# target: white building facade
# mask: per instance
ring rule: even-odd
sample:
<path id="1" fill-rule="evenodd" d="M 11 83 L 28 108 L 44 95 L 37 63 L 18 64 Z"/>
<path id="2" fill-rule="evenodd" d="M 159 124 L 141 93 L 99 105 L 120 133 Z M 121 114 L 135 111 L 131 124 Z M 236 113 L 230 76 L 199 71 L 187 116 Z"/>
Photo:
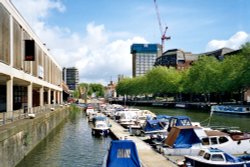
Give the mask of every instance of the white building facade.
<path id="1" fill-rule="evenodd" d="M 36 107 L 43 107 L 47 105 L 62 103 L 62 69 L 50 54 L 48 50 L 24 19 L 9 0 L 0 0 L 0 113 L 0 120 L 4 118 L 14 114 L 16 110 L 20 110 L 27 109 L 29 113 L 33 113 Z M 26 55 L 30 53 L 26 41 L 33 42 L 33 48 L 34 53 L 31 58 Z"/>

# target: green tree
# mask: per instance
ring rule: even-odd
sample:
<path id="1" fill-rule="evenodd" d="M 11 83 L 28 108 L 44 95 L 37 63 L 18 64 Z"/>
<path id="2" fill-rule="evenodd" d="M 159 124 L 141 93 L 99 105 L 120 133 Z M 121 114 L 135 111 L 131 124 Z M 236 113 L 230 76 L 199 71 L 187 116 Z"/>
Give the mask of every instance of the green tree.
<path id="1" fill-rule="evenodd" d="M 179 86 L 180 86 L 181 76 L 180 72 L 172 68 L 162 67 L 164 66 L 159 66 L 154 68 L 146 74 L 146 76 L 148 80 L 148 89 L 150 93 L 160 93 L 164 94 L 169 93 L 177 93 L 180 91 Z"/>
<path id="2" fill-rule="evenodd" d="M 220 69 L 220 63 L 215 57 L 207 56 L 202 56 L 198 61 L 194 63 L 194 64 L 190 69 L 188 77 L 188 80 L 186 84 L 189 87 L 188 90 L 193 93 L 200 93 L 205 95 L 206 99 L 206 101 L 210 101 L 209 97 L 211 92 L 217 92 L 220 88 Z"/>
<path id="3" fill-rule="evenodd" d="M 103 97 L 104 95 L 104 88 L 102 84 L 101 84 L 91 83 L 93 84 L 89 84 L 89 91 L 92 93 L 90 94 L 95 93 L 97 97 Z"/>

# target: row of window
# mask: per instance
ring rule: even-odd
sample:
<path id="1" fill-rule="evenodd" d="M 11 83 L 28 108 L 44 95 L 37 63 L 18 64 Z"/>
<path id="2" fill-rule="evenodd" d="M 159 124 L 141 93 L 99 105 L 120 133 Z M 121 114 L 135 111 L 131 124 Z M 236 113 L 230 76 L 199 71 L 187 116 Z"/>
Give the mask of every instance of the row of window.
<path id="1" fill-rule="evenodd" d="M 22 27 L 14 17 L 12 20 L 9 18 L 12 17 L 6 9 L 1 3 L 0 5 L 0 42 L 0 61 L 8 65 L 12 64 L 11 63 L 10 56 L 10 44 L 11 40 L 10 37 L 11 29 L 10 25 L 12 25 L 13 31 L 13 67 L 17 69 L 22 70 L 27 73 L 51 83 L 57 85 L 61 84 L 61 71 L 46 53 L 41 49 L 37 43 L 35 45 L 35 61 L 24 61 L 25 40 L 32 40 L 31 36 Z M 12 21 L 13 24 L 9 24 Z"/>

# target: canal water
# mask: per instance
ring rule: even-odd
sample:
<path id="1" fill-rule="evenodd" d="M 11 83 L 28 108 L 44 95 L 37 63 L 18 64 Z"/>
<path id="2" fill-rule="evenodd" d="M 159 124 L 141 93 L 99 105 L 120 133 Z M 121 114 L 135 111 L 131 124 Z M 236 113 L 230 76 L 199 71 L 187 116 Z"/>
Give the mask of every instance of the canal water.
<path id="1" fill-rule="evenodd" d="M 111 139 L 110 137 L 98 137 L 92 136 L 90 126 L 84 113 L 76 113 L 72 115 L 71 114 L 70 118 L 61 124 L 44 140 L 23 160 L 16 167 L 98 167 L 102 166 L 103 157 L 104 157 L 108 149 Z"/>
<path id="2" fill-rule="evenodd" d="M 23 161 L 19 163 L 17 167 L 101 167 L 103 159 L 109 146 L 109 144 L 112 139 L 109 137 L 100 137 L 98 138 L 91 135 L 91 129 L 89 124 L 84 113 L 76 113 L 59 126 L 27 156 Z M 239 128 L 244 131 L 250 131 L 250 117 L 244 116 L 235 115 L 221 114 L 214 113 L 211 118 L 210 125 L 215 126 L 235 126 Z M 157 114 L 164 114 L 173 116 L 176 115 L 184 115 L 188 116 L 195 122 L 200 122 L 204 125 L 207 125 L 210 114 L 209 112 L 180 109 L 171 109 L 155 107 L 137 107 L 143 109 L 147 109 Z"/>
<path id="3" fill-rule="evenodd" d="M 240 130 L 248 132 L 250 131 L 250 116 L 245 116 L 229 114 L 215 113 L 213 113 L 210 122 L 210 126 L 218 126 L 235 127 L 239 127 Z M 210 113 L 211 112 L 206 111 L 196 110 L 176 109 L 172 109 L 157 107 L 137 107 L 143 109 L 147 109 L 153 112 L 158 115 L 161 114 L 163 114 L 172 116 L 183 115 L 189 116 L 191 118 L 192 122 L 201 122 L 201 123 L 203 126 L 207 126 L 209 121 Z"/>

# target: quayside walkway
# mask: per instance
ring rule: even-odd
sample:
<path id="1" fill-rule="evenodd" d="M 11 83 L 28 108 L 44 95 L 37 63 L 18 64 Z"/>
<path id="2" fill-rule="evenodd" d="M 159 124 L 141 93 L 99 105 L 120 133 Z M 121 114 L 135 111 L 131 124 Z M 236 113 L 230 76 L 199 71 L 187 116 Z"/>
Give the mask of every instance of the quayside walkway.
<path id="1" fill-rule="evenodd" d="M 130 135 L 127 129 L 124 129 L 123 127 L 113 120 L 109 119 L 111 120 L 109 120 L 112 125 L 111 129 L 110 129 L 116 138 L 121 139 L 126 139 L 134 141 L 137 147 L 138 153 L 143 167 L 177 167 L 177 165 L 167 160 L 167 158 L 153 150 L 150 145 L 149 145 L 137 137 L 135 136 L 130 136 Z"/>

